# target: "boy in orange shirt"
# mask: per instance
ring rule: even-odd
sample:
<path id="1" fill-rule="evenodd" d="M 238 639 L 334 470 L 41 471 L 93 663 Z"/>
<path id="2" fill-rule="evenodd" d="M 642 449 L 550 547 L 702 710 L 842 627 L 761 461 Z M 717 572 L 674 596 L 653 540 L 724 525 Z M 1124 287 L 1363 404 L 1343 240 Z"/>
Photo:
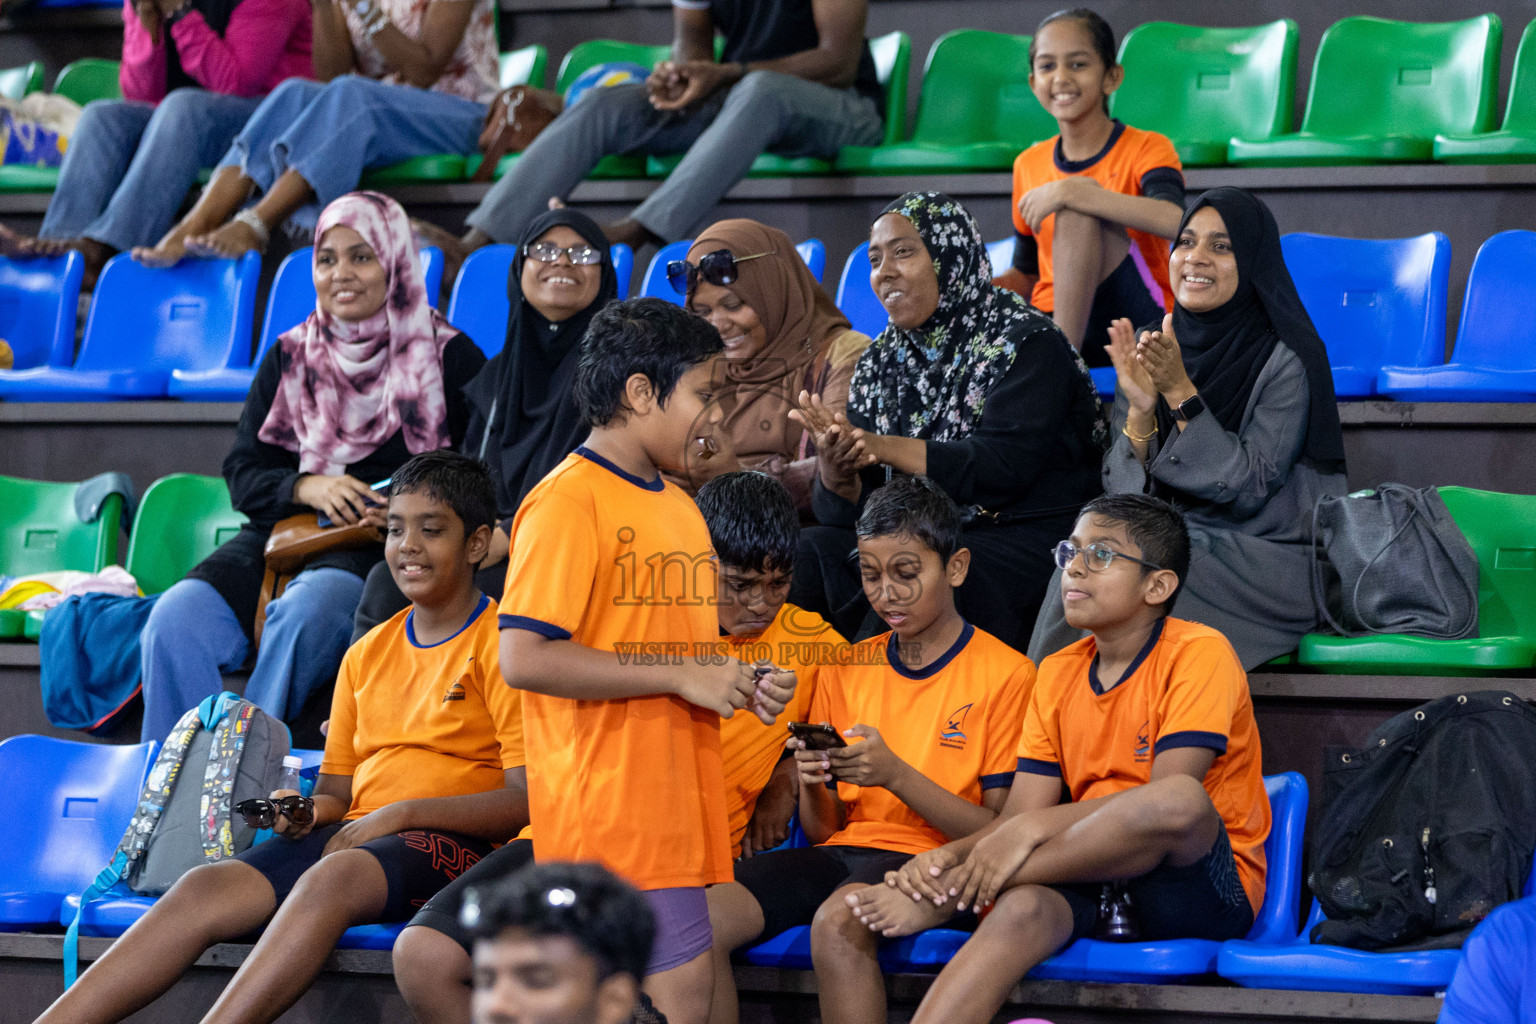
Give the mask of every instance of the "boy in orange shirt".
<path id="1" fill-rule="evenodd" d="M 710 324 L 663 300 L 642 298 L 611 304 L 595 316 L 587 331 L 574 384 L 575 399 L 592 429 L 588 439 L 527 494 L 512 524 L 507 584 L 500 608 L 502 672 L 510 685 L 524 692 L 531 816 L 538 860 L 598 861 L 646 893 L 659 925 L 645 988 L 673 1024 L 700 1024 L 707 1016 L 712 986 L 711 935 L 704 887 L 731 878 L 719 721 L 744 708 L 770 723 L 794 694 L 795 675 L 720 656 L 715 610 L 716 573 L 708 530 L 693 500 L 662 473 L 689 476 L 689 461 L 713 454 L 722 411 L 711 402 L 721 338 Z"/>
<path id="2" fill-rule="evenodd" d="M 760 938 L 809 923 L 823 1022 L 886 1021 L 885 987 L 876 955 L 880 938 L 852 919 L 844 900 L 921 852 L 970 834 L 990 822 L 1004 803 L 1034 669 L 1026 657 L 962 619 L 955 607 L 954 589 L 964 583 L 971 553 L 960 545 L 959 509 L 927 478 L 902 476 L 872 494 L 856 527 L 865 594 L 892 631 L 845 648 L 843 657 L 819 670 L 809 720 L 829 724 L 853 743 L 830 749 L 805 749 L 801 740 L 789 739 L 800 773 L 799 820 L 814 847 L 766 853 L 737 863 L 734 883 L 712 887 L 709 896 L 716 933 L 717 992 L 711 1024 L 733 1023 L 739 1013 L 728 965 L 732 950 Z"/>
<path id="3" fill-rule="evenodd" d="M 483 467 L 460 454 L 442 451 L 416 456 L 394 474 L 387 511 L 386 562 L 412 606 L 374 629 L 347 652 L 337 678 L 325 753 L 312 802 L 291 792 L 274 793 L 268 817 L 250 824 L 272 826 L 278 835 L 234 857 L 190 870 L 38 1019 L 42 1021 L 103 1024 L 125 1018 L 170 988 L 208 947 L 268 927 L 210 1013 L 219 1020 L 265 1022 L 279 1018 L 307 989 L 345 929 L 358 924 L 406 919 L 438 890 L 527 824 L 527 807 L 520 701 L 498 677 L 496 619 L 491 603 L 474 585 L 474 570 L 487 553 L 496 511 L 494 489 Z"/>
<path id="4" fill-rule="evenodd" d="M 1093 634 L 1043 661 L 1024 726 L 1014 783 L 1006 806 L 991 827 L 912 859 L 882 885 L 863 891 L 853 902 L 855 916 L 885 935 L 910 934 L 968 908 L 992 910 L 931 987 L 913 1021 L 955 1024 L 990 1021 L 1015 983 L 1036 964 L 1078 938 L 1093 936 L 1098 928 L 1101 902 L 1117 903 L 1144 940 L 1199 938 L 1221 941 L 1246 935 L 1262 902 L 1270 813 L 1261 772 L 1261 752 L 1245 675 L 1226 637 L 1207 627 L 1169 617 L 1191 554 L 1183 516 L 1163 501 L 1146 495 L 1112 495 L 1091 501 L 1056 554 L 1067 621 Z M 1123 879 L 1124 894 L 1105 901 L 1104 883 Z M 1064 784 L 1071 802 L 1059 803 Z"/>

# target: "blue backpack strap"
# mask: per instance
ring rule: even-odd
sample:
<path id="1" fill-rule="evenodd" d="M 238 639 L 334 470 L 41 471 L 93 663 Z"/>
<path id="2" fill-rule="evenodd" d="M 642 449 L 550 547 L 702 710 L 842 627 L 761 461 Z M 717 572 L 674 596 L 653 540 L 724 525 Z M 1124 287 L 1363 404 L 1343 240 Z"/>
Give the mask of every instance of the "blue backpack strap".
<path id="1" fill-rule="evenodd" d="M 65 936 L 63 949 L 64 986 L 66 990 L 73 985 L 78 975 L 78 946 L 80 922 L 86 905 L 103 895 L 120 881 L 127 866 L 127 856 L 121 850 L 115 854 L 111 863 L 103 869 L 82 894 Z"/>

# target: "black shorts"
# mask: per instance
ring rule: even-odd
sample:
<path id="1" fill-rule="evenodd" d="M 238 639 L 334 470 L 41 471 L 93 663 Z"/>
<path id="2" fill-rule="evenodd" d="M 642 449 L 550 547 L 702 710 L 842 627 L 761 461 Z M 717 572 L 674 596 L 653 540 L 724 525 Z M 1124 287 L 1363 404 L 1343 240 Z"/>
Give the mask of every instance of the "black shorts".
<path id="1" fill-rule="evenodd" d="M 406 921 L 445 886 L 494 850 L 490 842 L 456 833 L 425 830 L 413 830 L 375 839 L 358 847 L 376 857 L 387 879 L 387 902 L 378 922 Z M 279 904 L 289 895 L 303 873 L 319 861 L 327 843 L 345 824 L 338 823 L 314 829 L 298 842 L 276 836 L 237 855 L 236 859 L 258 870 L 273 887 Z"/>
<path id="2" fill-rule="evenodd" d="M 770 852 L 736 861 L 734 879 L 748 889 L 762 910 L 765 924 L 761 937 L 775 936 L 792 927 L 811 924 L 818 908 L 840 887 L 852 884 L 883 884 L 886 873 L 896 869 L 912 858 L 911 854 L 871 848 L 827 845 Z"/>
<path id="3" fill-rule="evenodd" d="M 1184 867 L 1160 866 L 1149 873 L 1126 882 L 1126 887 L 1143 942 L 1190 938 L 1220 941 L 1244 938 L 1254 925 L 1254 914 L 1239 877 L 1235 859 L 1226 830 L 1222 827 L 1212 848 L 1199 861 Z M 1102 889 L 1101 883 L 1049 886 L 1066 897 L 1073 915 L 1073 933 L 1069 942 L 1095 935 Z"/>
<path id="4" fill-rule="evenodd" d="M 1128 254 L 1118 267 L 1101 283 L 1094 296 L 1085 333 L 1082 356 L 1089 367 L 1102 367 L 1111 365 L 1107 354 L 1108 328 L 1114 320 L 1127 317 L 1137 329 L 1152 323 L 1160 323 L 1166 311 L 1151 292 L 1132 256 Z"/>
<path id="5" fill-rule="evenodd" d="M 472 942 L 458 921 L 465 891 L 472 887 L 487 887 L 532 863 L 534 859 L 533 841 L 519 838 L 508 843 L 481 859 L 479 863 L 439 890 L 416 914 L 410 921 L 410 926 L 425 926 L 443 933 L 456 941 L 468 952 L 472 952 Z"/>

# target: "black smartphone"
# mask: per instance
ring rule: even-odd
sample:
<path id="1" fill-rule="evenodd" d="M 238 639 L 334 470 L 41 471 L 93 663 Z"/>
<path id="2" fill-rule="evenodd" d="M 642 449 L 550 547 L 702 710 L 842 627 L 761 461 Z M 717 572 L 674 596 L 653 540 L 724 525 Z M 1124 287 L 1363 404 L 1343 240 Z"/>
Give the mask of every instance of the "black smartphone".
<path id="1" fill-rule="evenodd" d="M 325 530 L 336 524 L 324 513 L 319 513 L 317 520 L 317 526 Z M 371 489 L 381 493 L 387 490 L 391 483 L 390 478 L 372 485 Z M 382 503 L 369 500 L 365 502 L 365 508 L 381 507 Z"/>
<path id="2" fill-rule="evenodd" d="M 790 722 L 787 727 L 794 737 L 803 741 L 809 750 L 824 750 L 848 746 L 846 741 L 833 726 L 825 724 L 813 724 L 802 722 Z"/>

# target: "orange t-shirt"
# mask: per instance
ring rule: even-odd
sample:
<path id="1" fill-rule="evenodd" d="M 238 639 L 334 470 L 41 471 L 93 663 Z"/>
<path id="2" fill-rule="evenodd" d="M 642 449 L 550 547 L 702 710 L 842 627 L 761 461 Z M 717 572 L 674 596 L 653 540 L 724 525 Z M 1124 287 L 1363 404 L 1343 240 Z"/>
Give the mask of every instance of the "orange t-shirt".
<path id="1" fill-rule="evenodd" d="M 721 637 L 727 653 L 741 661 L 768 660 L 781 669 L 795 671 L 797 679 L 795 695 L 772 727 L 765 725 L 753 714 L 741 712 L 721 721 L 720 732 L 729 828 L 733 857 L 740 854 L 741 842 L 759 796 L 785 751 L 788 722 L 806 720 L 819 671 L 847 643 L 820 615 L 785 602 L 769 627 L 753 637 Z"/>
<path id="2" fill-rule="evenodd" d="M 714 553 L 703 517 L 685 491 L 660 479 L 644 482 L 584 448 L 578 448 L 527 494 L 513 521 L 506 589 L 500 605 L 500 628 L 524 629 L 649 664 L 677 664 L 719 652 Z M 577 700 L 524 692 L 523 707 L 529 767 L 530 816 L 540 860 L 598 861 L 643 890 L 699 886 L 732 880 L 718 714 L 670 695 L 608 700 Z"/>
<path id="3" fill-rule="evenodd" d="M 483 596 L 470 620 L 454 636 L 430 646 L 416 643 L 410 607 L 370 631 L 346 652 L 336 681 L 321 773 L 352 777 L 351 805 L 345 819 L 351 820 L 400 800 L 474 794 L 504 788 L 504 770 L 526 765 L 520 695 L 505 685 L 498 664 L 499 640 L 495 612 L 489 598 Z"/>
<path id="4" fill-rule="evenodd" d="M 841 732 L 858 723 L 874 727 L 897 756 L 942 788 L 980 806 L 984 790 L 1012 785 L 1018 739 L 1035 674 L 1034 665 L 1023 655 L 968 623 L 950 651 L 926 668 L 915 672 L 903 666 L 896 655 L 894 634 L 888 633 L 851 645 L 844 663 L 823 668 L 809 712 L 811 722 L 828 722 Z M 839 783 L 836 790 L 847 810 L 846 826 L 827 840 L 827 845 L 848 845 L 917 854 L 944 844 L 950 840 L 886 789 Z"/>
<path id="5" fill-rule="evenodd" d="M 1218 631 L 1193 622 L 1169 618 L 1161 620 L 1122 682 L 1103 692 L 1098 679 L 1095 638 L 1088 637 L 1043 660 L 1024 726 L 1017 770 L 1064 779 L 1074 802 L 1110 795 L 1150 782 L 1154 757 L 1170 749 L 1205 746 L 1218 754 L 1202 782 L 1227 829 L 1242 884 L 1256 914 L 1263 901 L 1266 868 L 1263 845 L 1270 830 L 1270 809 L 1262 775 L 1260 742 L 1245 673 L 1229 641 Z"/>
<path id="6" fill-rule="evenodd" d="M 1168 195 L 1155 194 L 1154 198 L 1171 198 L 1175 190 L 1182 206 L 1183 188 L 1182 165 L 1172 144 L 1164 135 L 1123 125 L 1117 121 L 1107 144 L 1099 154 L 1085 161 L 1066 161 L 1059 152 L 1060 135 L 1033 145 L 1016 157 L 1013 168 L 1012 218 L 1016 230 L 1025 238 L 1032 234 L 1017 207 L 1026 193 L 1035 187 L 1071 176 L 1090 176 L 1105 189 L 1131 196 L 1144 196 L 1149 185 L 1156 192 L 1167 189 Z M 1171 312 L 1174 304 L 1168 276 L 1170 241 L 1146 232 L 1127 228 L 1127 232 L 1133 243 L 1130 254 L 1153 297 Z M 1054 312 L 1052 257 L 1054 217 L 1046 216 L 1037 235 L 1039 274 L 1031 296 L 1031 303 L 1045 312 Z M 994 268 L 996 274 L 1007 268 Z"/>

